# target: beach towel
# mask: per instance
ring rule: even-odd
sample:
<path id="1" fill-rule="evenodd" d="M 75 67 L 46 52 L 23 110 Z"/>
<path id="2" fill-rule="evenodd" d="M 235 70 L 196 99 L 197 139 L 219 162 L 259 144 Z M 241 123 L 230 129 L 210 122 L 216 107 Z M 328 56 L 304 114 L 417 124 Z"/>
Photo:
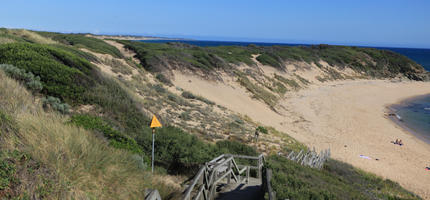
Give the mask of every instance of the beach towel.
<path id="1" fill-rule="evenodd" d="M 362 155 L 358 156 L 365 159 L 367 159 L 371 160 L 371 158 L 367 156 Z"/>
<path id="2" fill-rule="evenodd" d="M 430 167 L 426 167 L 426 170 L 430 171 Z"/>

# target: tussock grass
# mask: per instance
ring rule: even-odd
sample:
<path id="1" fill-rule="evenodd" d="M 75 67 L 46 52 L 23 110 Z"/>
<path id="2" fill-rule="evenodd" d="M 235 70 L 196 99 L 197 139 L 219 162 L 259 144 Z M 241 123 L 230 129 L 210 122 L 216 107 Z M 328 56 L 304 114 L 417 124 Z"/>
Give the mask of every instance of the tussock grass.
<path id="1" fill-rule="evenodd" d="M 261 100 L 264 102 L 273 109 L 276 105 L 278 100 L 278 97 L 277 97 L 262 87 L 259 86 L 251 82 L 246 75 L 241 72 L 237 72 L 238 80 L 237 78 L 238 83 L 244 87 L 252 94 L 254 98 Z"/>
<path id="2" fill-rule="evenodd" d="M 145 188 L 151 184 L 151 179 L 139 166 L 137 162 L 129 152 L 112 148 L 93 134 L 85 130 L 66 123 L 67 117 L 54 113 L 45 113 L 39 102 L 35 104 L 34 97 L 25 88 L 15 81 L 7 77 L 4 73 L 0 71 L 0 110 L 15 119 L 19 127 L 19 131 L 1 135 L 1 145 L 2 151 L 9 151 L 18 150 L 29 154 L 33 159 L 54 170 L 59 179 L 53 185 L 54 191 L 48 195 L 52 199 L 86 199 L 90 198 L 105 199 L 136 199 L 142 197 Z"/>
<path id="3" fill-rule="evenodd" d="M 12 39 L 7 37 L 1 37 L 0 35 L 0 44 L 3 44 L 12 43 L 16 41 Z"/>

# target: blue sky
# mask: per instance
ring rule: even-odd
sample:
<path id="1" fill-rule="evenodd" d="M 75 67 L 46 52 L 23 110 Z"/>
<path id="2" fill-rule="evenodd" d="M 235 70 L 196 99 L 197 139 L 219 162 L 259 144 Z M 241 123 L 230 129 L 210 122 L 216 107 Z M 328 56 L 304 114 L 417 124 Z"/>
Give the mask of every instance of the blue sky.
<path id="1" fill-rule="evenodd" d="M 352 45 L 430 48 L 430 1 L 424 0 L 293 0 L 214 0 L 210 1 L 198 0 L 161 0 L 157 1 L 137 0 L 95 0 L 91 1 L 77 0 L 70 1 L 60 0 L 55 1 L 43 0 L 2 0 L 0 11 L 0 27 L 17 28 L 64 32 L 84 32 L 110 34 L 127 34 L 161 36 L 214 40 L 302 43 L 320 43 Z"/>

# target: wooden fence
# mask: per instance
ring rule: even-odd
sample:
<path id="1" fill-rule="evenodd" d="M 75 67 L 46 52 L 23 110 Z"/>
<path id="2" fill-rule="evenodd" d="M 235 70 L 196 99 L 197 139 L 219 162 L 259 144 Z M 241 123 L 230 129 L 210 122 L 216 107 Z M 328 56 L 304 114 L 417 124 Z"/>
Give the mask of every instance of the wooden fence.
<path id="1" fill-rule="evenodd" d="M 321 169 L 325 162 L 329 159 L 331 154 L 330 149 L 325 150 L 320 152 L 319 155 L 314 148 L 311 152 L 311 150 L 306 151 L 306 152 L 302 150 L 298 153 L 293 151 L 288 154 L 287 158 L 291 160 L 301 164 L 302 165 L 309 166 L 313 168 Z"/>

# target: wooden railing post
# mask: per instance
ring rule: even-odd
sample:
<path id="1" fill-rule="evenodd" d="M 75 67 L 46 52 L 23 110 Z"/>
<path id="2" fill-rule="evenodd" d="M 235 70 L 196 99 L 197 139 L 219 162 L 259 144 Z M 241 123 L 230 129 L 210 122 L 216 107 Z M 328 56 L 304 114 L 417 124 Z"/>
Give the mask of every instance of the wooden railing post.
<path id="1" fill-rule="evenodd" d="M 261 157 L 259 157 L 258 160 L 258 170 L 257 175 L 260 180 L 261 178 Z"/>
<path id="2" fill-rule="evenodd" d="M 232 170 L 232 172 L 229 174 L 227 176 L 227 184 L 230 184 L 231 178 L 231 173 L 235 173 L 233 172 L 232 167 L 232 162 L 231 160 L 228 164 L 228 166 L 227 171 Z"/>
<path id="3" fill-rule="evenodd" d="M 250 168 L 251 167 L 247 166 L 246 175 L 246 183 L 249 184 Z"/>

